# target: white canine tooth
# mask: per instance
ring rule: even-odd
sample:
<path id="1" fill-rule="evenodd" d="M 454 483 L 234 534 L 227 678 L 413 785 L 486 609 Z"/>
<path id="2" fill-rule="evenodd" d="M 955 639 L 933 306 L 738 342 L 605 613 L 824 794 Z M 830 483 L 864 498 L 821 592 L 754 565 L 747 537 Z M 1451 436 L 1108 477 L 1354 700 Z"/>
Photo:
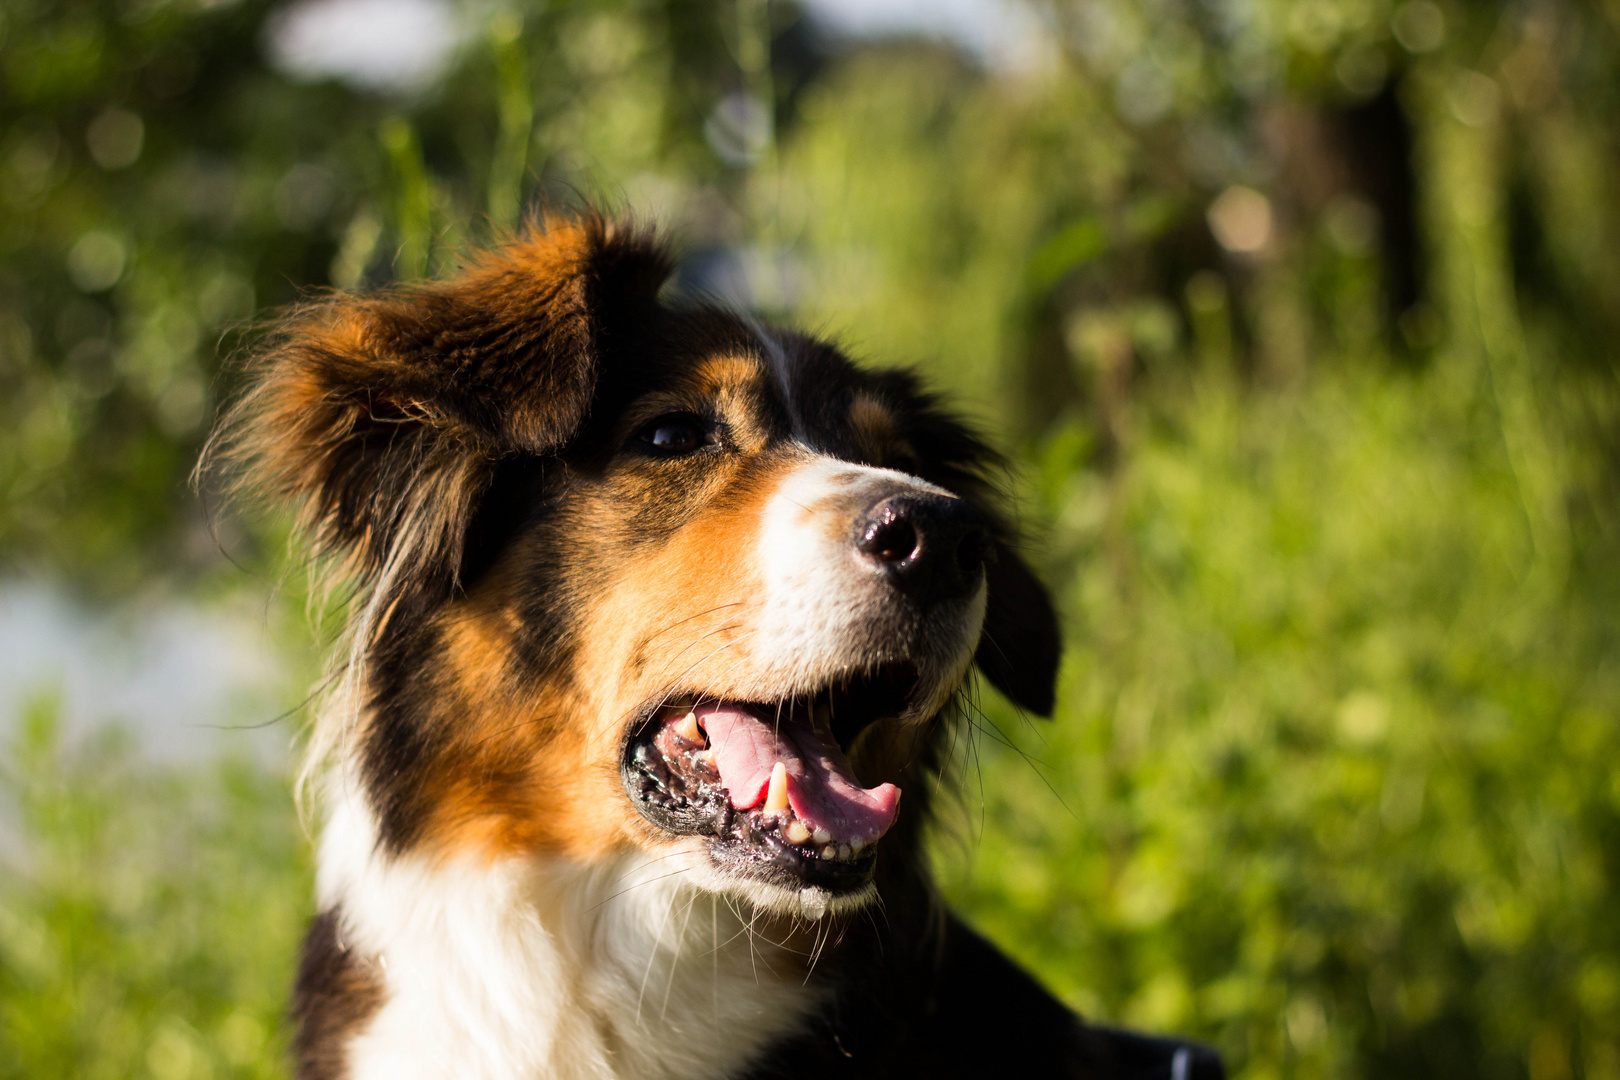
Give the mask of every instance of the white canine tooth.
<path id="1" fill-rule="evenodd" d="M 825 828 L 817 827 L 813 833 L 813 837 L 816 843 L 822 845 L 828 844 L 832 839 L 831 835 Z"/>
<path id="2" fill-rule="evenodd" d="M 775 813 L 788 809 L 789 805 L 786 770 L 784 764 L 779 761 L 774 765 L 770 778 L 763 810 L 768 813 Z"/>
<path id="3" fill-rule="evenodd" d="M 850 845 L 846 844 L 840 844 L 838 848 L 838 859 L 841 861 L 849 861 L 852 857 L 852 850 Z"/>
<path id="4" fill-rule="evenodd" d="M 678 736 L 690 744 L 703 744 L 704 736 L 694 712 L 689 710 L 675 726 L 675 731 Z"/>
<path id="5" fill-rule="evenodd" d="M 822 849 L 821 854 L 823 858 L 831 860 L 835 858 L 837 854 L 837 848 L 831 845 L 827 845 Z"/>
<path id="6" fill-rule="evenodd" d="M 853 854 L 858 854 L 866 845 L 866 841 L 859 837 L 855 837 L 850 842 L 850 848 Z"/>
<path id="7" fill-rule="evenodd" d="M 785 833 L 787 840 L 796 845 L 804 844 L 811 836 L 810 830 L 799 820 L 795 819 L 786 826 Z"/>

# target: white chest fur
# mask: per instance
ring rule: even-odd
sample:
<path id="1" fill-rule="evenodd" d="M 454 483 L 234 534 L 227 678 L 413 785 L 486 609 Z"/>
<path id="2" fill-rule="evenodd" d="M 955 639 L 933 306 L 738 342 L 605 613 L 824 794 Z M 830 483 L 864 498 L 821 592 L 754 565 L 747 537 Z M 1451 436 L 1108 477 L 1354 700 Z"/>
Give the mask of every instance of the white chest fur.
<path id="1" fill-rule="evenodd" d="M 378 854 L 368 816 L 355 800 L 340 800 L 321 844 L 318 890 L 322 906 L 342 908 L 344 945 L 372 964 L 386 986 L 383 1005 L 351 1039 L 347 1054 L 352 1080 L 572 1078 L 708 1078 L 728 1076 L 757 1056 L 772 1040 L 798 1027 L 816 1001 L 802 974 L 779 947 L 752 932 L 746 915 L 653 860 L 633 854 L 591 865 L 551 860 L 431 864 Z"/>

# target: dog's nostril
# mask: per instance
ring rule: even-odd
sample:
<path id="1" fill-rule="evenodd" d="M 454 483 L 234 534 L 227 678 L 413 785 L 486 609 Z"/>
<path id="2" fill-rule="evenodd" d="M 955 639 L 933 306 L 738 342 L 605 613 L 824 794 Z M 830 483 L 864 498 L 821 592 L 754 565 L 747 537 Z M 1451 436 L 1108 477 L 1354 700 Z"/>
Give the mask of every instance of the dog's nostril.
<path id="1" fill-rule="evenodd" d="M 985 562 L 991 555 L 989 530 L 983 516 L 968 503 L 958 498 L 926 492 L 907 492 L 887 498 L 867 512 L 865 522 L 855 539 L 855 547 L 875 569 L 880 570 L 890 585 L 915 603 L 926 605 L 963 598 L 979 587 Z"/>
<path id="2" fill-rule="evenodd" d="M 893 565 L 901 563 L 911 557 L 918 545 L 916 530 L 910 522 L 903 519 L 890 519 L 871 522 L 857 545 L 860 551 L 882 563 Z"/>

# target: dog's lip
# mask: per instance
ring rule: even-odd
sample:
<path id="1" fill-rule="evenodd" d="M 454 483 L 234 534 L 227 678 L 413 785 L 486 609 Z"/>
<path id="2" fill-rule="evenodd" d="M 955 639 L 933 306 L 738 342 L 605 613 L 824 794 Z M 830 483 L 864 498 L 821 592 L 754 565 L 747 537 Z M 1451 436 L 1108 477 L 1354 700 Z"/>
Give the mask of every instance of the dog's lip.
<path id="1" fill-rule="evenodd" d="M 823 678 L 807 689 L 797 689 L 759 699 L 719 693 L 700 687 L 678 687 L 647 699 L 631 713 L 624 732 L 627 745 L 675 709 L 685 710 L 709 702 L 738 702 L 780 717 L 790 702 L 826 703 L 833 736 L 842 752 L 849 753 L 857 736 L 875 721 L 913 715 L 927 697 L 919 663 L 905 659 L 882 662 L 865 668 L 849 668 Z"/>
<path id="2" fill-rule="evenodd" d="M 820 691 L 775 703 L 737 702 L 699 693 L 656 698 L 637 710 L 628 726 L 621 773 L 627 795 L 650 824 L 677 835 L 708 835 L 714 862 L 744 875 L 821 886 L 841 894 L 863 887 L 870 879 L 877 842 L 896 819 L 900 792 L 894 784 L 861 785 L 844 756 L 844 748 L 871 722 L 908 713 L 921 685 L 915 667 L 905 663 L 834 679 Z M 843 735 L 835 734 L 833 722 L 836 703 L 844 704 Z M 873 712 L 857 717 L 857 704 Z"/>
<path id="3" fill-rule="evenodd" d="M 759 808 L 782 819 L 788 840 L 795 843 L 852 844 L 855 851 L 877 840 L 890 828 L 898 812 L 900 789 L 889 782 L 866 788 L 857 779 L 826 724 L 794 717 L 778 718 L 757 706 L 709 702 L 697 704 L 676 723 L 699 729 L 682 740 L 706 737 L 713 767 L 735 810 Z"/>

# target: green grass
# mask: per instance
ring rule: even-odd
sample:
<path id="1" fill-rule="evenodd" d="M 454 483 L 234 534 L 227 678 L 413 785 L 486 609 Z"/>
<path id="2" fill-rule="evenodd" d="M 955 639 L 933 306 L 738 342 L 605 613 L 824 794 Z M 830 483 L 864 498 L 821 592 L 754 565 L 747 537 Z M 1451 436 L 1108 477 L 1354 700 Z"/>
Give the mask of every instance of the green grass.
<path id="1" fill-rule="evenodd" d="M 174 770 L 143 760 L 129 740 L 112 731 L 69 750 L 57 730 L 55 702 L 43 697 L 28 704 L 0 775 L 7 810 L 15 813 L 26 845 L 21 862 L 0 877 L 0 1077 L 184 1080 L 286 1076 L 284 1013 L 296 948 L 311 906 L 308 859 L 285 779 L 254 762 L 226 760 L 209 767 Z"/>
<path id="2" fill-rule="evenodd" d="M 165 581 L 226 590 L 303 577 L 277 525 L 219 517 L 221 544 L 249 573 L 214 558 L 185 483 L 242 322 L 327 281 L 344 288 L 452 266 L 459 246 L 511 221 L 522 199 L 573 190 L 616 196 L 704 248 L 746 243 L 792 254 L 803 287 L 790 316 L 878 363 L 915 363 L 1020 456 L 1036 553 L 1055 585 L 1070 644 L 1056 720 L 1029 722 L 991 698 L 951 781 L 962 797 L 936 848 L 947 894 L 986 931 L 1088 1015 L 1211 1039 L 1240 1078 L 1473 1076 L 1493 1080 L 1620 1080 L 1620 389 L 1614 121 L 1620 78 L 1620 4 L 1266 3 L 1234 22 L 1200 4 L 1036 3 L 1058 29 L 1053 67 L 1002 78 L 932 46 L 871 44 L 825 66 L 780 106 L 779 142 L 750 169 L 725 167 L 705 144 L 705 120 L 764 42 L 730 5 L 552 4 L 499 13 L 440 88 L 413 102 L 286 80 L 256 62 L 270 2 L 155 6 L 139 18 L 111 1 L 0 8 L 0 429 L 0 559 L 112 598 Z M 311 890 L 307 854 L 283 776 L 249 760 L 183 768 L 154 765 L 117 734 L 69 744 L 46 698 L 28 702 L 0 764 L 0 808 L 21 852 L 0 866 L 0 1078 L 284 1076 L 284 1003 Z M 1349 181 L 1363 163 L 1332 134 L 1372 105 L 1398 112 L 1412 153 L 1378 134 L 1390 168 L 1410 164 L 1412 190 L 1384 205 Z M 1205 211 L 1234 183 L 1260 189 L 1276 212 L 1270 248 L 1251 256 L 1217 251 Z M 148 131 L 140 161 L 112 172 L 86 157 L 86 124 L 112 106 L 137 113 Z M 113 231 L 130 256 L 117 285 L 98 292 L 69 274 L 69 254 L 91 229 Z M 1152 122 L 1121 115 L 1120 91 L 1154 72 L 1170 81 L 1169 113 Z M 327 177 L 329 207 L 288 216 L 298 177 Z M 1411 214 L 1416 253 L 1378 233 L 1377 213 Z M 1425 13 L 1444 38 L 1417 46 L 1399 29 Z M 1387 256 L 1415 276 L 1413 296 L 1382 280 Z M 1391 96 L 1356 88 L 1371 63 Z"/>
<path id="3" fill-rule="evenodd" d="M 1620 686 L 1615 535 L 1584 514 L 1576 460 L 1554 462 L 1570 550 L 1553 558 L 1536 548 L 1493 405 L 1456 362 L 1441 358 L 1429 374 L 1321 373 L 1303 390 L 1238 396 L 1228 379 L 1204 375 L 1177 397 L 1137 409 L 1128 463 L 1108 475 L 1086 468 L 1082 428 L 1052 439 L 1040 473 L 1072 641 L 1057 723 L 1029 723 L 990 703 L 975 757 L 958 770 L 966 794 L 956 835 L 978 835 L 977 845 L 941 844 L 951 892 L 980 925 L 1085 1012 L 1148 1027 L 1196 1032 L 1223 1047 L 1240 1076 L 1620 1077 L 1620 920 L 1613 919 L 1620 854 Z"/>
<path id="4" fill-rule="evenodd" d="M 972 919 L 1088 1015 L 1212 1039 L 1244 1078 L 1341 1076 L 1620 1077 L 1620 930 L 1612 916 L 1620 843 L 1620 689 L 1612 535 L 1582 509 L 1578 459 L 1557 458 L 1569 554 L 1550 570 L 1535 545 L 1490 397 L 1444 358 L 1429 372 L 1320 373 L 1295 389 L 1243 394 L 1222 374 L 1199 375 L 1137 406 L 1122 466 L 1096 467 L 1087 426 L 1073 422 L 1048 441 L 1032 469 L 1071 645 L 1055 722 L 1028 721 L 989 700 L 972 751 L 959 754 L 960 810 L 938 845 L 947 891 Z M 307 856 L 283 778 L 243 761 L 183 772 L 149 765 L 114 735 L 67 751 L 44 698 L 32 704 L 4 773 L 29 848 L 23 868 L 0 884 L 0 1077 L 258 1077 L 284 1074 L 282 1010 L 309 894 Z"/>

